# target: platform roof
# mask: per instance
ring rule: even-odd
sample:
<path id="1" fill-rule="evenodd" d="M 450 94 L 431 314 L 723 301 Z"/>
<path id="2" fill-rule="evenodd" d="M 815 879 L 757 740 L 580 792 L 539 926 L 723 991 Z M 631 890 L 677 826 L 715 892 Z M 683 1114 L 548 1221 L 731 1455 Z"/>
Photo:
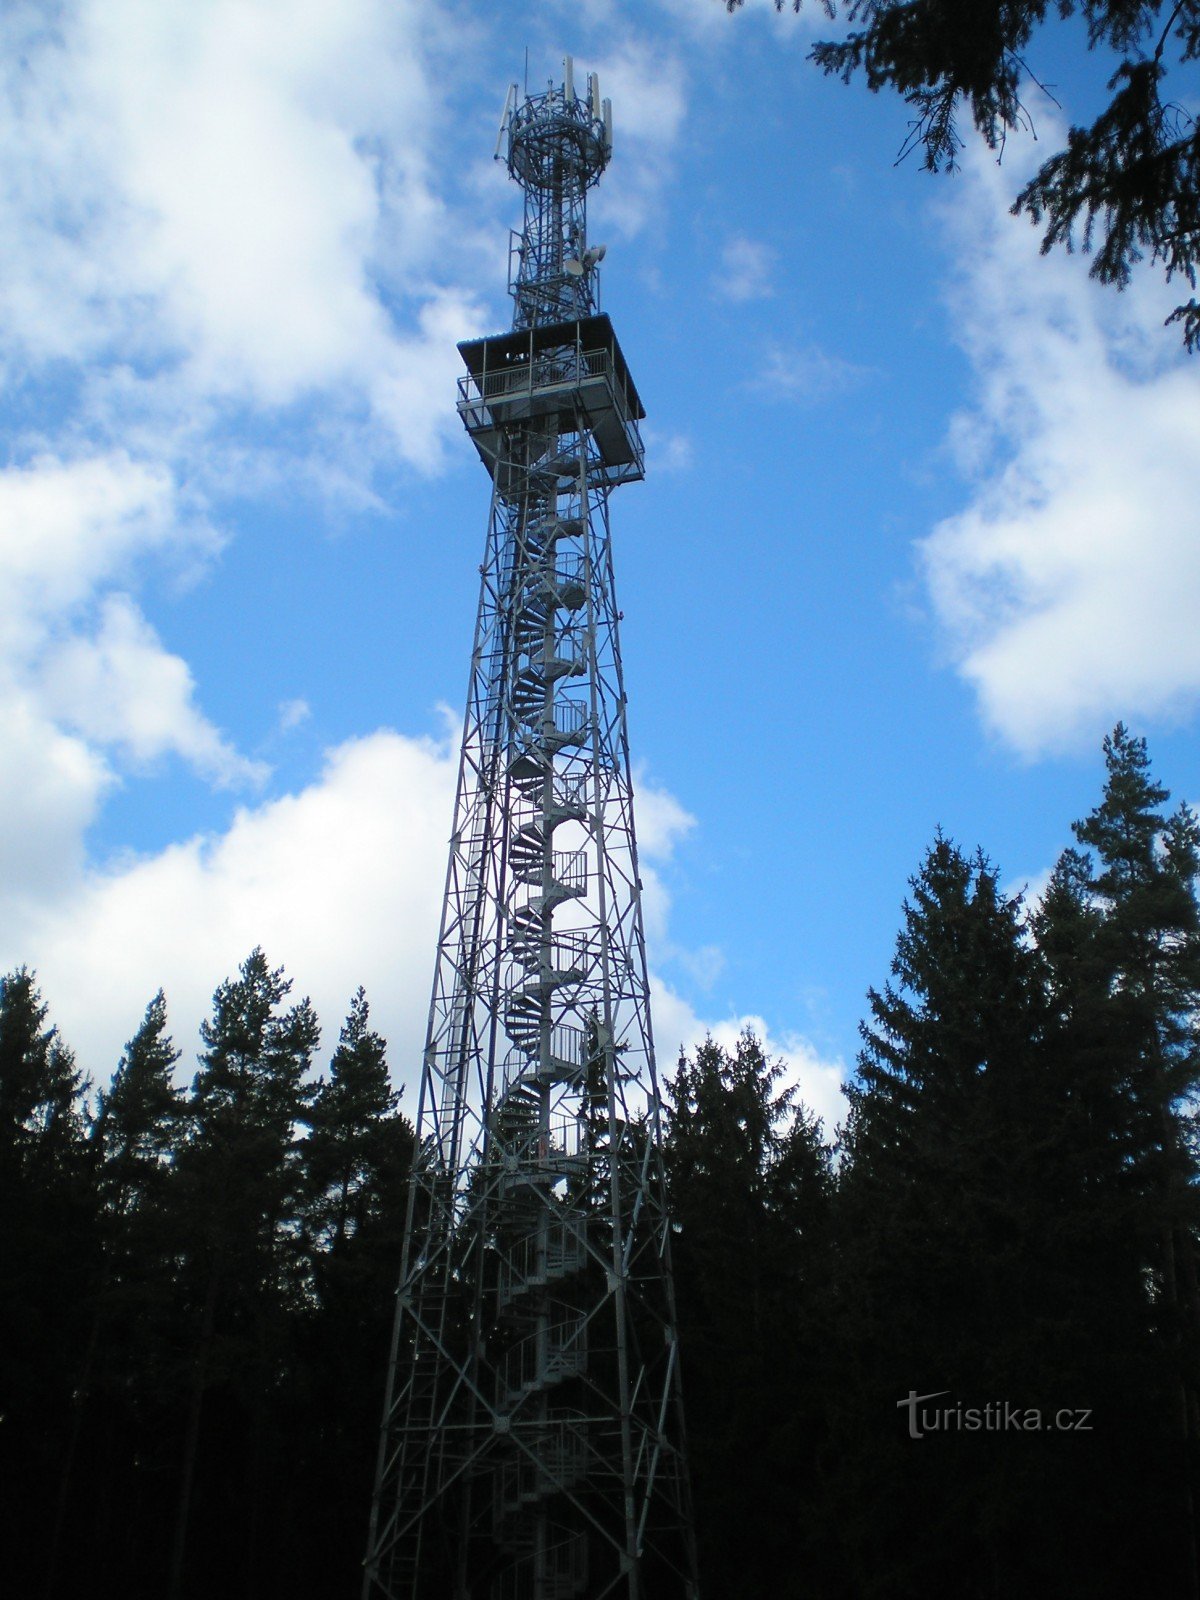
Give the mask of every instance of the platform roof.
<path id="1" fill-rule="evenodd" d="M 621 384 L 635 420 L 643 420 L 645 412 L 607 314 L 599 314 L 576 321 L 555 323 L 459 343 L 457 347 L 469 371 L 479 380 L 485 373 L 528 363 L 537 354 L 569 344 L 578 345 L 583 351 L 604 350 L 611 355 L 614 373 Z"/>

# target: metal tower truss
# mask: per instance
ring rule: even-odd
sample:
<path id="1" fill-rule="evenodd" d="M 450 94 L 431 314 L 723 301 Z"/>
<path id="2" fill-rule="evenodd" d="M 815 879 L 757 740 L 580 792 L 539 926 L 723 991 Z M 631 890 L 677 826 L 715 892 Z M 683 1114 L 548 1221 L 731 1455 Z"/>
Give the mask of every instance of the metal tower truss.
<path id="1" fill-rule="evenodd" d="M 690 1600 L 697 1595 L 644 937 L 608 509 L 611 488 L 642 476 L 641 405 L 608 318 L 595 312 L 595 251 L 586 247 L 586 197 L 611 154 L 611 118 L 593 77 L 577 97 L 568 60 L 564 84 L 505 108 L 508 168 L 525 190 L 525 229 L 513 258 L 514 331 L 464 344 L 459 409 L 493 484 L 443 913 L 418 1112 L 417 1141 L 364 1588 L 366 1600 L 572 1600 Z"/>

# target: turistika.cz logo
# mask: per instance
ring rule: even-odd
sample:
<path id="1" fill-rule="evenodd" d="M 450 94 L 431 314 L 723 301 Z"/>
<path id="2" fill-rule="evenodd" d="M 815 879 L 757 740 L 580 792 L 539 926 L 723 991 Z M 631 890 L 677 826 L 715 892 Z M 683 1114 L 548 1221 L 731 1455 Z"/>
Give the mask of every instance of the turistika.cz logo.
<path id="1" fill-rule="evenodd" d="M 968 1432 L 1076 1432 L 1091 1431 L 1092 1408 L 1063 1408 L 1049 1413 L 1003 1401 L 990 1402 L 983 1406 L 965 1406 L 960 1402 L 939 1406 L 926 1405 L 947 1395 L 950 1391 L 937 1391 L 922 1395 L 910 1390 L 907 1398 L 897 1402 L 897 1408 L 909 1410 L 909 1436 L 915 1440 L 932 1433 Z"/>

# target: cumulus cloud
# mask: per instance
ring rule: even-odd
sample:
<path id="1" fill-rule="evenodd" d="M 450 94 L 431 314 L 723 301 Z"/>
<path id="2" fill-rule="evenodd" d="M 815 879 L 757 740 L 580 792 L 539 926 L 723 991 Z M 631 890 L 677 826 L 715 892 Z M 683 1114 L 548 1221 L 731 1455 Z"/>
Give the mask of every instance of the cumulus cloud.
<path id="1" fill-rule="evenodd" d="M 411 738 L 385 729 L 331 749 L 319 777 L 296 793 L 240 808 L 226 830 L 194 836 L 148 856 L 122 858 L 102 868 L 84 862 L 77 841 L 104 780 L 81 742 L 60 737 L 52 758 L 66 771 L 50 792 L 56 816 L 34 815 L 46 798 L 35 789 L 24 795 L 33 837 L 49 851 L 67 845 L 55 868 L 65 880 L 60 895 L 46 893 L 49 861 L 27 863 L 34 893 L 24 893 L 22 872 L 4 871 L 0 903 L 4 933 L 0 964 L 34 964 L 56 1021 L 82 1063 L 101 1079 L 112 1070 L 147 1001 L 161 984 L 167 993 L 173 1034 L 186 1053 L 181 1070 L 190 1070 L 199 1024 L 210 1011 L 212 991 L 257 944 L 312 998 L 324 1025 L 323 1049 L 331 1049 L 350 997 L 360 983 L 366 987 L 374 1021 L 388 1039 L 394 1079 L 415 1094 L 418 1083 L 457 770 L 457 729 L 441 740 Z M 773 1032 L 761 1015 L 703 1018 L 668 984 L 655 976 L 651 987 L 660 1071 L 670 1070 L 679 1047 L 693 1049 L 709 1033 L 728 1046 L 749 1026 L 831 1131 L 844 1114 L 841 1063 L 827 1061 L 800 1035 Z M 644 855 L 665 861 L 695 823 L 668 791 L 641 783 L 637 795 Z M 649 892 L 658 933 L 667 938 L 666 901 Z M 10 717 L 0 736 L 19 755 L 19 734 Z M 700 954 L 719 965 L 719 951 Z"/>
<path id="2" fill-rule="evenodd" d="M 644 854 L 661 860 L 670 858 L 676 846 L 696 827 L 696 820 L 669 791 L 650 783 L 641 772 L 635 775 L 636 797 L 636 823 L 639 845 Z"/>
<path id="3" fill-rule="evenodd" d="M 153 855 L 79 873 L 67 899 L 17 904 L 6 891 L 3 962 L 34 964 L 56 1020 L 82 1061 L 100 1076 L 111 1071 L 152 993 L 164 986 L 176 1039 L 190 1049 L 216 986 L 258 944 L 313 998 L 331 1047 L 350 997 L 361 982 L 367 989 L 376 1023 L 389 1038 L 396 1080 L 416 1086 L 429 991 L 457 762 L 451 745 L 382 732 L 347 742 L 330 752 L 321 777 L 298 793 L 241 809 L 225 832 L 193 837 Z"/>
<path id="4" fill-rule="evenodd" d="M 986 726 L 1026 757 L 1094 742 L 1119 716 L 1138 721 L 1190 710 L 1200 693 L 1200 637 L 1194 623 L 1200 600 L 1200 389 L 1173 332 L 1160 327 L 1172 294 L 1147 273 L 1123 296 L 1090 284 L 1080 258 L 1038 256 L 1036 231 L 1006 214 L 1012 187 L 1019 176 L 980 158 L 969 162 L 949 224 L 963 270 L 954 304 L 961 335 L 976 372 L 977 399 L 957 420 L 952 440 L 971 491 L 968 505 L 934 529 L 920 553 L 933 608 L 959 671 L 973 688 Z"/>
<path id="5" fill-rule="evenodd" d="M 145 405 L 148 390 L 164 410 L 216 401 L 273 410 L 315 397 L 356 414 L 368 396 L 371 425 L 418 467 L 435 466 L 452 416 L 443 315 L 452 313 L 459 338 L 480 319 L 469 289 L 446 279 L 446 241 L 454 222 L 430 175 L 429 142 L 436 136 L 445 93 L 436 66 L 445 21 L 436 8 L 377 0 L 346 0 L 335 8 L 310 0 L 288 7 L 286 27 L 271 0 L 205 5 L 178 0 L 79 0 L 56 25 L 34 4 L 10 8 L 3 23 L 6 63 L 0 121 L 9 158 L 0 181 L 0 241 L 7 266 L 0 292 L 0 335 L 22 371 L 65 360 L 112 367 L 88 382 L 91 419 Z"/>
<path id="6" fill-rule="evenodd" d="M 497 230 L 480 226 L 480 210 L 511 208 L 513 194 L 490 174 L 465 207 L 454 198 L 449 60 L 470 52 L 470 28 L 418 0 L 300 0 L 285 9 L 270 0 L 77 0 L 59 9 L 17 0 L 0 11 L 0 129 L 8 156 L 0 173 L 0 374 L 19 417 L 0 485 L 0 962 L 35 964 L 56 1021 L 94 1074 L 110 1072 L 152 992 L 165 986 L 175 1035 L 189 1054 L 214 989 L 257 943 L 314 998 L 331 1044 L 351 993 L 364 983 L 399 1079 L 416 1087 L 458 757 L 452 744 L 377 731 L 330 750 L 322 773 L 292 793 L 246 803 L 224 824 L 148 853 L 89 859 L 85 843 L 108 794 L 171 758 L 211 785 L 256 785 L 265 775 L 204 714 L 204 676 L 172 648 L 169 617 L 153 606 L 155 583 L 219 559 L 229 503 L 300 481 L 353 508 L 376 504 L 378 465 L 436 472 L 453 417 L 454 342 L 483 328 L 477 285 L 493 281 Z M 611 35 L 596 68 L 617 112 L 616 175 L 599 193 L 596 223 L 633 235 L 658 208 L 688 109 L 682 60 L 630 31 Z M 639 782 L 637 800 L 647 925 L 665 940 L 671 907 L 660 869 L 695 821 L 666 791 Z M 656 1002 L 668 1033 L 695 1041 L 705 1028 L 665 987 Z M 810 1079 L 805 1096 L 824 1110 L 819 1063 L 790 1038 L 781 1048 Z M 675 954 L 699 983 L 717 974 L 719 950 Z M 309 708 L 298 699 L 276 708 L 280 733 L 301 725 Z M 676 435 L 658 443 L 667 464 L 686 466 L 689 443 Z"/>
<path id="7" fill-rule="evenodd" d="M 56 894 L 82 857 L 82 837 L 116 778 L 112 757 L 138 766 L 172 753 L 218 784 L 258 782 L 265 770 L 240 756 L 198 708 L 191 671 L 182 659 L 166 649 L 129 594 L 115 588 L 152 562 L 183 564 L 211 558 L 219 540 L 202 515 L 189 506 L 166 466 L 133 461 L 121 451 L 67 460 L 47 454 L 0 472 L 0 725 L 0 834 L 19 842 L 20 864 L 11 880 Z"/>
<path id="8" fill-rule="evenodd" d="M 284 12 L 271 0 L 79 0 L 58 9 L 16 0 L 0 12 L 0 130 L 9 156 L 0 173 L 0 376 L 17 418 L 0 481 L 0 832 L 12 844 L 8 886 L 58 907 L 85 874 L 85 839 L 108 793 L 173 757 L 210 785 L 257 785 L 265 775 L 204 714 L 204 681 L 171 646 L 169 619 L 151 605 L 163 578 L 193 577 L 220 554 L 229 496 L 253 497 L 298 480 L 356 508 L 372 502 L 371 474 L 380 460 L 434 471 L 453 418 L 454 341 L 480 324 L 471 284 L 477 254 L 439 190 L 429 150 L 445 127 L 447 80 L 438 63 L 452 42 L 443 12 L 410 0 L 300 0 Z"/>
<path id="9" fill-rule="evenodd" d="M 218 540 L 209 525 L 182 506 L 172 473 L 164 464 L 133 461 L 124 451 L 114 450 L 68 459 L 45 453 L 22 465 L 0 470 L 0 648 L 11 656 L 34 649 L 50 627 L 69 619 L 103 584 L 126 577 L 147 558 L 169 552 L 212 552 Z"/>
<path id="10" fill-rule="evenodd" d="M 824 1060 L 812 1044 L 801 1035 L 789 1031 L 777 1036 L 762 1016 L 745 1014 L 705 1020 L 661 978 L 652 975 L 652 1005 L 660 1078 L 671 1072 L 680 1049 L 691 1053 L 709 1034 L 723 1047 L 731 1050 L 742 1033 L 749 1028 L 762 1043 L 768 1057 L 784 1063 L 784 1083 L 795 1086 L 806 1106 L 821 1118 L 827 1139 L 844 1119 L 848 1108 L 841 1087 L 848 1073 L 841 1060 Z"/>
<path id="11" fill-rule="evenodd" d="M 669 891 L 654 863 L 664 864 L 670 860 L 676 848 L 696 826 L 696 820 L 670 792 L 652 784 L 640 772 L 635 774 L 635 822 L 639 851 L 639 872 L 642 884 L 642 910 L 647 939 L 654 945 L 666 939 L 671 904 Z"/>
<path id="12" fill-rule="evenodd" d="M 165 650 L 129 595 L 112 593 L 101 603 L 98 628 L 94 635 L 73 637 L 49 653 L 40 676 L 43 703 L 55 718 L 98 744 L 116 746 L 139 767 L 165 754 L 178 755 L 220 786 L 264 781 L 268 769 L 239 755 L 195 706 L 193 677 L 185 660 Z"/>
<path id="13" fill-rule="evenodd" d="M 65 733 L 47 719 L 34 697 L 11 686 L 0 697 L 0 879 L 3 885 L 2 900 L 9 929 L 15 936 L 27 910 L 41 903 L 58 903 L 74 888 L 84 861 L 84 835 L 114 777 L 101 755 L 76 736 Z M 16 937 L 10 949 L 9 965 L 30 959 Z"/>

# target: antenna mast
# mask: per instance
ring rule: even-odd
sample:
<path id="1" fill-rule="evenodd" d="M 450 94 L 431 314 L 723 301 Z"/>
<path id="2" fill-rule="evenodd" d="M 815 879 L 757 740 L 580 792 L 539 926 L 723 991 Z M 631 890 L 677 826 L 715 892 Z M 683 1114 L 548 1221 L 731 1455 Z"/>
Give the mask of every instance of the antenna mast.
<path id="1" fill-rule="evenodd" d="M 575 1596 L 694 1600 L 697 1594 L 662 1156 L 662 1114 L 654 1058 L 608 508 L 612 488 L 643 476 L 642 406 L 608 318 L 598 313 L 596 270 L 604 249 L 587 244 L 586 197 L 611 158 L 611 112 L 593 73 L 581 99 L 568 58 L 562 85 L 506 102 L 498 149 L 524 193 L 524 224 L 510 251 L 511 332 L 462 344 L 459 411 L 493 483 L 447 881 L 420 1092 L 415 1155 L 366 1568 L 364 1600 L 569 1600 Z"/>

